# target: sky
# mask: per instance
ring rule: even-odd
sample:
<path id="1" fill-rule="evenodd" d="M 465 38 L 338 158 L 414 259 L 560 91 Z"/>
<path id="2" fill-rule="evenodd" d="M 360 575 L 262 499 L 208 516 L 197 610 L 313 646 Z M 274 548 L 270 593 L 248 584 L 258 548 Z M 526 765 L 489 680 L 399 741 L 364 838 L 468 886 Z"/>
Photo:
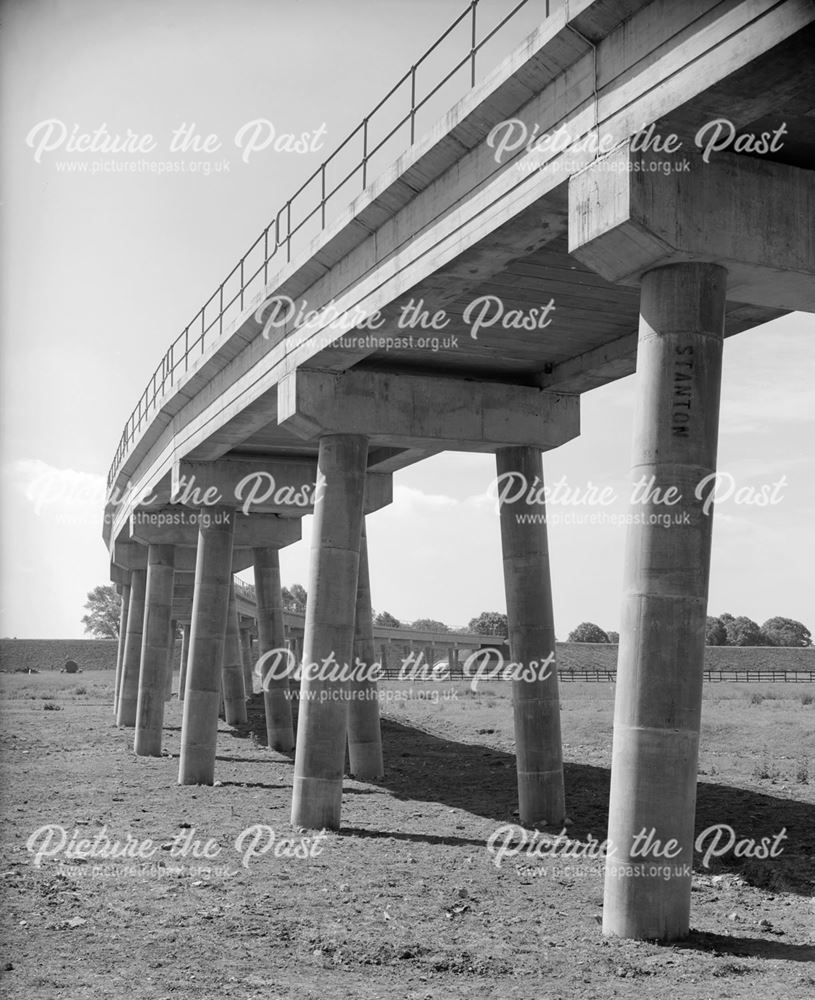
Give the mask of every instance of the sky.
<path id="1" fill-rule="evenodd" d="M 160 357 L 287 198 L 465 6 L 462 0 L 116 0 L 6 0 L 0 37 L 0 177 L 2 181 L 0 312 L 2 379 L 0 457 L 0 636 L 36 638 L 80 638 L 86 593 L 109 578 L 109 559 L 101 537 L 104 483 L 123 425 Z M 815 626 L 812 595 L 815 409 L 812 316 L 794 314 L 726 341 L 719 449 L 722 499 L 715 508 L 709 613 L 745 614 L 759 622 L 780 614 Z M 493 456 L 446 452 L 395 474 L 393 505 L 368 517 L 373 606 L 408 621 L 427 616 L 460 627 L 484 610 L 505 610 L 497 513 L 489 492 L 495 473 Z M 625 534 L 620 524 L 549 523 L 556 632 L 561 639 L 582 620 L 618 629 Z M 581 437 L 544 456 L 545 479 L 578 488 L 609 486 L 617 500 L 608 512 L 627 511 L 635 375 L 582 396 Z M 245 149 L 255 121 L 270 122 L 276 134 L 307 134 L 311 149 L 303 153 Z M 71 147 L 71 139 L 103 129 L 141 145 L 143 153 L 111 156 Z M 281 552 L 282 582 L 307 584 L 311 517 L 304 520 L 303 541 Z M 533 25 L 535 15 L 524 13 L 510 38 L 484 51 L 483 69 L 498 62 Z M 421 133 L 461 94 L 449 91 L 418 122 Z M 480 15 L 486 28 L 510 6 L 502 0 L 481 0 Z M 172 135 L 199 137 L 199 149 L 171 149 Z M 111 169 L 126 160 L 157 164 L 137 173 Z M 573 514 L 576 508 L 552 507 L 549 514 Z"/>

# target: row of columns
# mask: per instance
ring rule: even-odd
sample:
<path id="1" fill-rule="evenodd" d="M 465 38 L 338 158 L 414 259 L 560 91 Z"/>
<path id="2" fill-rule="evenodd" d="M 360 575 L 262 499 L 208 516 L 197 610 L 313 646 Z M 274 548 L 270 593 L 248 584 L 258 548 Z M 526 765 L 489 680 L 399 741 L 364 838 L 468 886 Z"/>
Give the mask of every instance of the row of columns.
<path id="1" fill-rule="evenodd" d="M 670 531 L 648 515 L 662 512 L 656 498 L 629 527 L 615 714 L 609 833 L 620 866 L 636 863 L 632 848 L 641 829 L 652 829 L 657 840 L 679 844 L 673 878 L 645 874 L 632 878 L 613 865 L 607 868 L 603 931 L 629 937 L 677 938 L 688 932 L 691 877 L 681 874 L 683 862 L 691 861 L 711 524 L 694 495 L 693 484 L 715 468 L 725 291 L 725 272 L 714 265 L 680 264 L 655 269 L 643 278 L 638 367 L 640 373 L 633 462 L 635 477 L 652 476 L 659 489 L 677 486 L 683 499 L 671 508 L 677 525 Z M 320 438 L 302 662 L 370 663 L 375 657 L 364 516 L 368 439 L 362 434 L 324 433 Z M 263 690 L 269 747 L 295 755 L 291 820 L 295 827 L 336 829 L 340 826 L 346 746 L 352 773 L 368 778 L 383 772 L 378 703 L 371 681 L 353 682 L 305 671 L 300 684 L 299 720 L 295 736 L 287 679 L 273 680 Z M 184 702 L 179 783 L 213 783 L 219 703 L 222 692 L 227 722 L 245 721 L 245 698 L 250 692 L 232 588 L 232 521 L 216 517 L 199 529 L 191 626 L 183 644 L 181 682 Z M 169 617 L 172 605 L 173 547 L 150 545 L 146 567 L 130 573 L 127 608 L 122 610 L 121 663 L 117 670 L 117 721 L 134 728 L 136 753 L 160 753 Z M 513 683 L 520 822 L 560 827 L 566 819 L 557 671 L 553 669 Z M 517 506 L 502 504 L 500 519 L 511 656 L 521 665 L 550 663 L 556 647 L 545 518 L 519 518 Z M 284 647 L 279 564 L 275 549 L 254 549 L 259 655 Z M 521 473 L 528 482 L 544 482 L 540 447 L 514 446 L 496 448 L 496 474 Z"/>

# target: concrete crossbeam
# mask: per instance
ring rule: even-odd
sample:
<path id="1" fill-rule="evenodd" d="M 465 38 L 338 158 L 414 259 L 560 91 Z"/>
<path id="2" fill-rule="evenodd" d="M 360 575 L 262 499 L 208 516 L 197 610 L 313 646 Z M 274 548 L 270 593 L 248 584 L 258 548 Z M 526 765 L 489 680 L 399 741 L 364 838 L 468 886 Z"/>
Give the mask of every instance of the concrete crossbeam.
<path id="1" fill-rule="evenodd" d="M 637 285 L 645 272 L 667 264 L 700 260 L 721 265 L 728 271 L 727 290 L 729 300 L 774 308 L 815 311 L 815 172 L 752 157 L 718 153 L 705 162 L 701 155 L 688 155 L 690 170 L 666 172 L 658 168 L 669 165 L 671 158 L 663 153 L 632 151 L 630 140 L 569 179 L 569 252 L 610 281 Z"/>
<path id="2" fill-rule="evenodd" d="M 137 542 L 120 540 L 114 542 L 111 549 L 111 580 L 117 584 L 127 577 L 128 572 L 135 569 L 147 570 L 147 546 Z M 181 573 L 194 573 L 196 569 L 196 549 L 185 547 L 179 547 L 176 552 L 176 572 Z M 232 554 L 232 572 L 237 573 L 249 568 L 252 564 L 252 549 L 247 547 L 234 550 Z"/>
<path id="3" fill-rule="evenodd" d="M 433 377 L 354 370 L 338 373 L 300 369 L 281 380 L 278 396 L 278 424 L 305 438 L 314 438 L 326 433 L 363 434 L 374 444 L 400 447 L 490 452 L 504 446 L 525 445 L 547 451 L 579 435 L 579 397 L 526 386 L 474 381 L 461 378 Z"/>
<path id="4" fill-rule="evenodd" d="M 156 510 L 149 508 L 136 511 L 130 517 L 130 534 L 132 539 L 143 544 L 169 544 L 190 548 L 197 547 L 199 524 L 209 516 L 209 511 L 194 511 L 186 507 L 179 506 L 174 508 L 164 508 Z M 262 546 L 284 547 L 299 541 L 301 537 L 301 521 L 299 517 L 282 517 L 275 515 L 253 513 L 247 516 L 237 511 L 228 510 L 221 513 L 234 521 L 234 549 Z"/>
<path id="5" fill-rule="evenodd" d="M 233 506 L 252 515 L 267 514 L 287 515 L 291 518 L 313 513 L 317 474 L 317 459 L 225 459 L 213 461 L 181 460 L 172 466 L 172 495 L 174 503 L 195 506 L 204 498 L 206 503 L 220 503 Z M 366 513 L 371 513 L 392 503 L 392 473 L 368 473 L 366 477 Z M 255 547 L 276 546 L 275 541 L 261 538 L 255 543 Z"/>

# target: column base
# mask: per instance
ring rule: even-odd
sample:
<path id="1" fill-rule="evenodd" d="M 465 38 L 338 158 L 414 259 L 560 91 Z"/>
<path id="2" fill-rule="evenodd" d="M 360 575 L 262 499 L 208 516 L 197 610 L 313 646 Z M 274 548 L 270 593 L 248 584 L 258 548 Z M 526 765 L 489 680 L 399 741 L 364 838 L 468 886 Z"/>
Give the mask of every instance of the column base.
<path id="1" fill-rule="evenodd" d="M 270 749 L 287 754 L 291 754 L 295 747 L 295 735 L 292 722 L 291 704 L 283 689 L 272 689 L 264 692 L 264 701 L 267 735 L 267 742 Z"/>
<path id="2" fill-rule="evenodd" d="M 368 742 L 349 742 L 349 766 L 351 775 L 355 778 L 361 780 L 378 779 L 384 777 L 384 767 L 381 740 L 377 739 Z"/>
<path id="3" fill-rule="evenodd" d="M 324 829 L 339 830 L 340 826 L 343 783 L 341 779 L 326 779 L 307 777 L 294 777 L 291 822 L 292 826 L 305 829 L 320 830 Z"/>
<path id="4" fill-rule="evenodd" d="M 193 784 L 210 785 L 214 784 L 215 756 L 217 733 L 217 716 L 219 693 L 190 690 L 187 694 L 184 711 L 184 723 L 185 739 L 181 749 L 178 783 L 184 785 Z"/>
<path id="5" fill-rule="evenodd" d="M 519 803 L 519 818 L 523 825 L 544 825 L 561 828 L 567 820 L 562 769 L 544 771 L 517 771 Z"/>
<path id="6" fill-rule="evenodd" d="M 137 712 L 137 700 L 124 700 L 120 699 L 116 723 L 119 728 L 134 728 L 136 724 Z"/>

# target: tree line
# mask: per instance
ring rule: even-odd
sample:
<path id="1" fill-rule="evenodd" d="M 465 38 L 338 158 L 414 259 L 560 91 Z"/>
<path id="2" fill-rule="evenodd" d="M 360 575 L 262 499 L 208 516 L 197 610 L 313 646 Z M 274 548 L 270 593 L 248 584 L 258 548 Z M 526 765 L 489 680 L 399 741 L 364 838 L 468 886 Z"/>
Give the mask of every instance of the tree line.
<path id="1" fill-rule="evenodd" d="M 781 616 L 772 617 L 760 625 L 748 617 L 724 613 L 716 617 L 708 616 L 706 620 L 705 641 L 708 646 L 726 646 L 807 647 L 812 645 L 812 637 L 808 628 L 799 621 Z M 100 638 L 118 638 L 121 600 L 113 584 L 98 586 L 88 593 L 85 607 L 88 612 L 82 619 L 86 632 Z M 457 631 L 441 621 L 429 618 L 421 618 L 411 622 L 402 622 L 386 610 L 374 614 L 373 624 L 384 627 L 443 633 Z M 467 623 L 465 630 L 479 634 L 508 637 L 508 619 L 505 613 L 494 611 L 484 611 Z M 617 632 L 604 630 L 593 622 L 581 622 L 568 636 L 568 642 L 615 644 L 620 640 Z M 301 584 L 294 584 L 281 590 L 284 611 L 303 614 L 307 607 L 308 593 Z"/>

